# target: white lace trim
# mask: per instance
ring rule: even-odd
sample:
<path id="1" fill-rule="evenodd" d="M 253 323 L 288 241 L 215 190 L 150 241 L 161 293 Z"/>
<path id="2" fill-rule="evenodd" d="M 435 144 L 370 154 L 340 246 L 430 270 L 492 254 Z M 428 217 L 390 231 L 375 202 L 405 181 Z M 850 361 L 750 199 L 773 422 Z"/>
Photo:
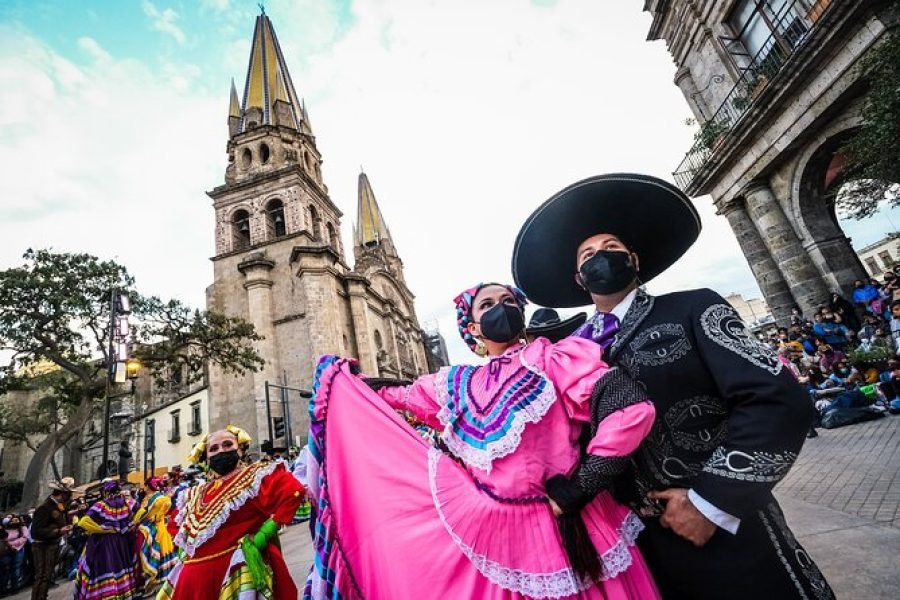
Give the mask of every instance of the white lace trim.
<path id="1" fill-rule="evenodd" d="M 614 578 L 629 568 L 633 561 L 630 548 L 635 545 L 636 538 L 644 528 L 642 521 L 635 513 L 629 512 L 617 530 L 619 539 L 617 543 L 601 555 L 602 562 L 601 581 L 606 581 Z"/>
<path id="2" fill-rule="evenodd" d="M 444 427 L 441 438 L 451 452 L 469 465 L 490 473 L 493 460 L 507 456 L 517 449 L 521 441 L 522 434 L 527 424 L 539 422 L 546 414 L 557 398 L 554 385 L 543 372 L 526 361 L 524 350 L 519 353 L 520 361 L 524 367 L 544 380 L 545 384 L 544 388 L 530 406 L 518 412 L 514 415 L 508 431 L 502 438 L 487 444 L 484 449 L 474 448 L 455 435 L 452 429 L 451 416 L 448 406 L 449 368 L 442 368 L 434 378 L 437 401 L 441 408 L 437 414 L 437 418 Z"/>
<path id="3" fill-rule="evenodd" d="M 429 481 L 432 498 L 440 519 L 446 530 L 453 540 L 478 571 L 492 582 L 505 589 L 535 598 L 559 598 L 574 595 L 592 586 L 593 582 L 586 578 L 580 578 L 569 568 L 547 573 L 533 573 L 506 567 L 476 552 L 457 535 L 447 521 L 438 499 L 436 478 L 437 464 L 443 453 L 434 448 L 429 448 Z"/>
<path id="4" fill-rule="evenodd" d="M 248 501 L 256 497 L 259 493 L 262 480 L 273 472 L 277 467 L 282 466 L 280 462 L 273 462 L 268 466 L 258 469 L 251 484 L 246 487 L 241 493 L 225 505 L 220 513 L 213 519 L 211 523 L 192 540 L 188 540 L 183 523 L 185 516 L 182 516 L 181 511 L 190 510 L 199 497 L 202 497 L 202 490 L 206 487 L 205 485 L 189 488 L 191 492 L 190 497 L 185 497 L 183 502 L 179 496 L 181 503 L 179 515 L 182 522 L 182 526 L 174 540 L 175 546 L 182 548 L 187 556 L 192 557 L 199 547 L 214 536 L 222 525 L 226 522 L 232 511 L 238 510 Z"/>

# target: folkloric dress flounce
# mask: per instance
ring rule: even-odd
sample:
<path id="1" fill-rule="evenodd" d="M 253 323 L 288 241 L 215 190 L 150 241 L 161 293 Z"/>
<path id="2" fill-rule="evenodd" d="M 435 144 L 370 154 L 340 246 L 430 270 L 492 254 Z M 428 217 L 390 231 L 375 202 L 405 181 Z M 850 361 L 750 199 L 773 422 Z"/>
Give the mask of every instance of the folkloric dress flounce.
<path id="1" fill-rule="evenodd" d="M 151 590 L 165 580 L 178 562 L 177 553 L 171 536 L 166 527 L 166 519 L 172 504 L 171 499 L 162 492 L 157 491 L 147 497 L 135 518 L 138 522 L 137 539 L 140 566 L 143 573 L 143 587 L 145 591 Z"/>
<path id="2" fill-rule="evenodd" d="M 298 593 L 277 543 L 269 544 L 262 554 L 265 560 L 265 577 L 268 590 L 261 593 L 256 588 L 241 545 L 243 536 L 256 534 L 270 517 L 279 525 L 289 525 L 303 497 L 303 486 L 279 462 L 255 463 L 244 468 L 226 481 L 216 480 L 186 489 L 176 500 L 178 530 L 174 543 L 183 554 L 182 560 L 174 569 L 157 596 L 157 600 L 274 600 L 296 600 Z"/>
<path id="3" fill-rule="evenodd" d="M 77 523 L 89 535 L 79 559 L 75 583 L 74 600 L 128 600 L 141 597 L 135 575 L 134 535 L 131 530 L 132 512 L 130 503 L 121 494 L 96 502 Z"/>
<path id="4" fill-rule="evenodd" d="M 424 598 L 433 597 L 490 599 L 531 598 L 658 598 L 656 587 L 633 543 L 642 526 L 638 518 L 603 491 L 580 513 L 603 564 L 602 582 L 583 580 L 571 570 L 543 483 L 554 475 L 572 473 L 579 461 L 579 433 L 590 420 L 590 397 L 598 381 L 613 371 L 599 360 L 595 344 L 575 338 L 553 345 L 541 337 L 527 346 L 520 346 L 482 366 L 457 366 L 420 378 L 410 386 L 383 388 L 375 393 L 351 373 L 348 361 L 325 356 L 318 365 L 310 407 L 310 492 L 317 506 L 316 559 L 304 592 L 304 598 Z M 644 400 L 612 414 L 600 424 L 587 452 L 609 456 L 628 456 L 648 433 L 655 415 L 652 403 Z M 424 441 L 396 410 L 408 412 L 441 433 L 439 439 L 450 455 Z"/>

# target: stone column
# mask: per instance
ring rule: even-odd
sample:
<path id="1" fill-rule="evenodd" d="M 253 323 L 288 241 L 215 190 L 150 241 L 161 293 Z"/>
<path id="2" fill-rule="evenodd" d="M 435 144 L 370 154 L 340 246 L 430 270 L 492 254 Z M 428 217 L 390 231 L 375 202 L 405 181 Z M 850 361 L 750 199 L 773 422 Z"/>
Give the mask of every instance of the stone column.
<path id="1" fill-rule="evenodd" d="M 739 197 L 719 207 L 718 213 L 726 217 L 771 311 L 778 322 L 786 321 L 795 302 L 788 285 L 748 213 L 744 199 Z"/>
<path id="2" fill-rule="evenodd" d="M 262 339 L 256 342 L 256 350 L 266 362 L 261 370 L 252 374 L 256 413 L 256 440 L 269 439 L 267 417 L 267 408 L 265 402 L 265 381 L 277 382 L 278 367 L 275 349 L 272 291 L 273 282 L 270 275 L 275 263 L 261 254 L 253 254 L 239 264 L 238 268 L 245 277 L 243 286 L 247 293 L 248 307 L 248 319 Z M 280 395 L 276 392 L 270 400 L 269 410 L 272 416 L 282 416 L 279 400 Z"/>
<path id="3" fill-rule="evenodd" d="M 369 319 L 368 297 L 368 281 L 361 276 L 349 274 L 347 278 L 347 289 L 349 298 L 353 332 L 359 362 L 363 373 L 372 376 L 378 376 L 378 368 L 375 345 Z"/>
<path id="4" fill-rule="evenodd" d="M 784 213 L 782 207 L 765 181 L 755 180 L 746 186 L 743 191 L 749 215 L 766 245 L 772 258 L 786 281 L 795 300 L 805 314 L 811 314 L 828 299 L 828 291 L 819 272 Z M 782 319 L 781 315 L 776 315 L 776 319 Z"/>

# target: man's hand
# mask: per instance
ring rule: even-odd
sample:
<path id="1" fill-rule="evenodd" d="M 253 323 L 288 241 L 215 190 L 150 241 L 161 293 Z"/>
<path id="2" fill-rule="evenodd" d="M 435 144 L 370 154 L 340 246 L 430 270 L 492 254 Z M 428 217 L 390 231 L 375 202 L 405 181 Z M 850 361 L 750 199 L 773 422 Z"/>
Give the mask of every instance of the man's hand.
<path id="1" fill-rule="evenodd" d="M 696 547 L 701 547 L 706 544 L 716 531 L 717 526 L 706 518 L 691 502 L 688 497 L 688 490 L 679 488 L 671 488 L 661 491 L 653 491 L 648 494 L 649 499 L 666 501 L 666 508 L 660 519 L 660 524 L 664 527 L 672 529 L 675 533 L 693 543 Z"/>

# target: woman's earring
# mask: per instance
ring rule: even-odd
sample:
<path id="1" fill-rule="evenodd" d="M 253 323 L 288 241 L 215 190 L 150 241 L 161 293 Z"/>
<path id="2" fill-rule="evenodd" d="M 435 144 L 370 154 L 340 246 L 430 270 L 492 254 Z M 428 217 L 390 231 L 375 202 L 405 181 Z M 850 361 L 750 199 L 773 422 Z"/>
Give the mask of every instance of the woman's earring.
<path id="1" fill-rule="evenodd" d="M 474 351 L 478 357 L 483 357 L 487 355 L 487 349 L 484 343 L 480 338 L 476 338 Z"/>

